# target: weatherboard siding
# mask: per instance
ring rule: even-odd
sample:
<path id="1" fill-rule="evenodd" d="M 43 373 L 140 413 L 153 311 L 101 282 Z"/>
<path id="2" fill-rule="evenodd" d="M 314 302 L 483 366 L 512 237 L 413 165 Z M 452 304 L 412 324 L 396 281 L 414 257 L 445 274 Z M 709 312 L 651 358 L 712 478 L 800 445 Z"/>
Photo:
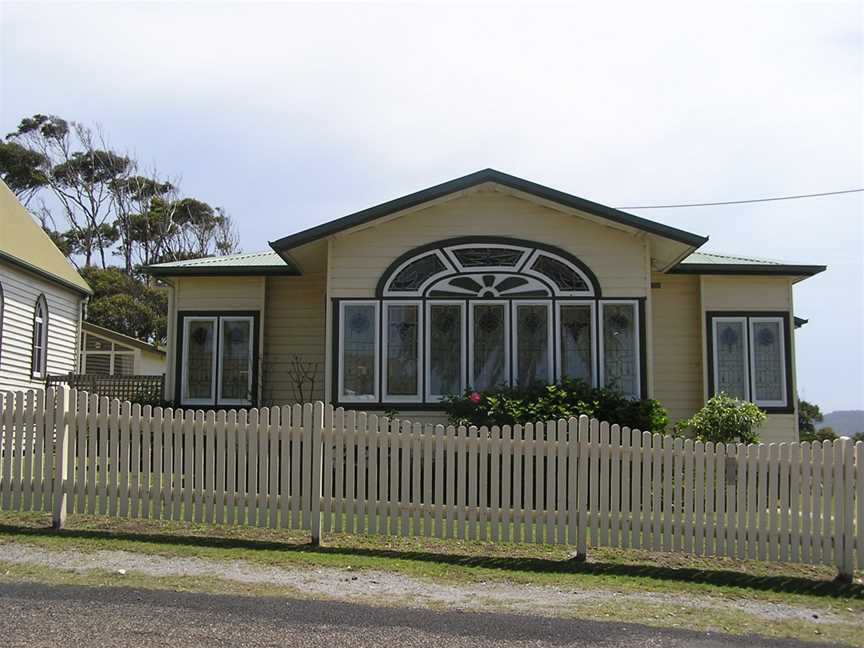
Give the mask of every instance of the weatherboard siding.
<path id="1" fill-rule="evenodd" d="M 271 277 L 267 278 L 266 303 L 267 316 L 264 325 L 262 376 L 263 380 L 262 401 L 266 406 L 297 402 L 299 397 L 290 375 L 293 360 L 295 356 L 308 367 L 314 366 L 315 382 L 312 399 L 325 399 L 325 368 L 326 276 L 323 272 L 299 277 Z M 309 392 L 305 391 L 305 400 L 309 400 Z"/>
<path id="2" fill-rule="evenodd" d="M 699 278 L 695 276 L 655 274 L 651 281 L 661 286 L 651 290 L 653 345 L 653 397 L 661 402 L 668 411 L 671 423 L 691 416 L 703 405 L 701 319 L 699 303 Z"/>
<path id="3" fill-rule="evenodd" d="M 633 234 L 583 218 L 546 207 L 531 201 L 494 191 L 477 191 L 453 199 L 335 236 L 331 246 L 329 295 L 336 298 L 373 297 L 379 279 L 392 262 L 402 254 L 421 245 L 461 236 L 492 235 L 530 240 L 558 247 L 578 257 L 594 272 L 606 297 L 645 297 L 647 292 L 646 251 L 641 234 Z"/>
<path id="4" fill-rule="evenodd" d="M 31 372 L 33 324 L 35 306 L 40 293 L 45 295 L 48 311 L 47 374 L 63 374 L 75 371 L 77 364 L 77 354 L 82 296 L 76 292 L 0 261 L 0 278 L 4 299 L 2 315 L 2 336 L 0 340 L 0 391 L 44 388 L 44 379 L 32 380 Z"/>

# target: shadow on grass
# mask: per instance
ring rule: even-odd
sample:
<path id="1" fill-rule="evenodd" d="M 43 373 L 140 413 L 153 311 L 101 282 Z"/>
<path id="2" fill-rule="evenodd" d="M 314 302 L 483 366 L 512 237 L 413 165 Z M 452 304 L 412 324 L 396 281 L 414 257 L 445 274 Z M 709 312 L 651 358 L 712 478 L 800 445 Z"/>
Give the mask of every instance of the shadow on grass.
<path id="1" fill-rule="evenodd" d="M 0 533 L 42 537 L 61 537 L 100 540 L 118 540 L 165 545 L 177 545 L 223 549 L 240 549 L 252 551 L 273 551 L 302 553 L 312 555 L 374 558 L 431 563 L 456 567 L 469 567 L 528 573 L 597 575 L 647 579 L 672 582 L 686 582 L 771 592 L 864 599 L 864 585 L 790 575 L 756 575 L 728 569 L 702 569 L 642 564 L 546 559 L 542 558 L 490 556 L 360 547 L 339 547 L 260 540 L 165 533 L 146 533 L 106 530 L 67 529 L 55 531 L 50 528 L 0 523 Z"/>

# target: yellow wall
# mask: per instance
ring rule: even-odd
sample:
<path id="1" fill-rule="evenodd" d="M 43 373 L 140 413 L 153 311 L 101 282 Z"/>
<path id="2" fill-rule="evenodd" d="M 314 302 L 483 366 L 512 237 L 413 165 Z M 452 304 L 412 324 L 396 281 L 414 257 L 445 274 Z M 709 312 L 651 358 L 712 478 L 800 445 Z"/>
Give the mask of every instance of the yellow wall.
<path id="1" fill-rule="evenodd" d="M 292 358 L 296 356 L 311 370 L 314 365 L 315 385 L 312 399 L 323 399 L 325 395 L 325 344 L 326 280 L 324 272 L 300 277 L 268 277 L 266 303 L 267 316 L 264 327 L 264 347 L 262 371 L 263 381 L 262 404 L 277 405 L 296 402 L 300 397 L 291 380 Z M 308 390 L 305 394 L 308 401 Z"/>

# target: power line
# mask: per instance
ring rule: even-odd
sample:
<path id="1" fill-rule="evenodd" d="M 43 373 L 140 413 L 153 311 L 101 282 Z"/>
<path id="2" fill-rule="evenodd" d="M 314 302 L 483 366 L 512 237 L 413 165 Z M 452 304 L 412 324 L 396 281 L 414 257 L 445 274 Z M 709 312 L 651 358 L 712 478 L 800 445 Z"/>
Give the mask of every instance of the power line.
<path id="1" fill-rule="evenodd" d="M 864 187 L 854 189 L 810 194 L 777 197 L 773 197 L 754 199 L 731 201 L 682 204 L 652 205 L 633 206 L 615 207 L 618 209 L 651 209 L 682 208 L 697 207 L 731 205 L 801 199 L 853 193 L 864 191 Z"/>

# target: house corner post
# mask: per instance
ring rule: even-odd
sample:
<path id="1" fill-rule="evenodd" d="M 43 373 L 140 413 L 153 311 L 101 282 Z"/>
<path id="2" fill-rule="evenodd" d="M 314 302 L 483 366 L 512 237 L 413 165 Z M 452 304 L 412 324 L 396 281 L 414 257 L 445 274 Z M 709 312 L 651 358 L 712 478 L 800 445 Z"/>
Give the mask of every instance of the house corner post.
<path id="1" fill-rule="evenodd" d="M 52 528 L 57 531 L 64 527 L 67 515 L 68 467 L 69 429 L 70 417 L 74 416 L 71 405 L 72 400 L 69 387 L 64 385 L 56 390 L 53 406 L 54 412 L 53 418 L 56 428 L 55 436 L 54 459 L 55 470 L 54 479 L 54 503 L 52 513 Z"/>
<path id="2" fill-rule="evenodd" d="M 324 403 L 318 400 L 314 405 L 312 414 L 313 418 L 311 428 L 311 455 L 310 512 L 311 518 L 310 522 L 311 544 L 315 546 L 320 546 L 322 473 L 322 435 L 324 420 Z"/>

